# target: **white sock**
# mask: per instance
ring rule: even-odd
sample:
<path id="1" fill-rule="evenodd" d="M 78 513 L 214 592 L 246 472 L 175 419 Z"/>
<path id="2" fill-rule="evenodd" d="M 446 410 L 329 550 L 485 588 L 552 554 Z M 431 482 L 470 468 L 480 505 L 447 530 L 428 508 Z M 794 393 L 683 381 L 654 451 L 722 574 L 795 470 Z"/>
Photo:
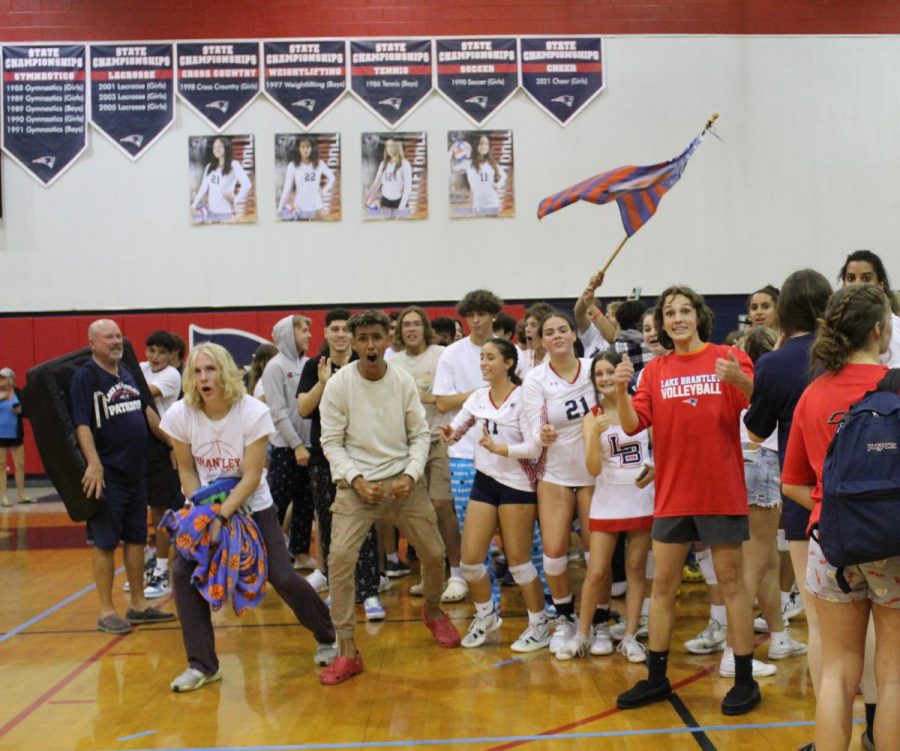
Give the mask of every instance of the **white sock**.
<path id="1" fill-rule="evenodd" d="M 610 603 L 608 602 L 604 604 L 598 604 L 596 609 L 599 610 L 606 610 L 608 611 L 610 607 Z"/>
<path id="2" fill-rule="evenodd" d="M 573 595 L 571 594 L 563 598 L 558 599 L 553 596 L 552 600 L 554 604 L 567 604 L 573 602 Z"/>
<path id="3" fill-rule="evenodd" d="M 450 577 L 458 579 L 463 579 L 462 570 L 460 566 L 450 566 Z"/>
<path id="4" fill-rule="evenodd" d="M 528 611 L 528 615 L 529 625 L 539 625 L 547 623 L 547 617 L 545 612 L 543 611 L 534 612 Z"/>
<path id="5" fill-rule="evenodd" d="M 641 611 L 641 616 L 645 616 L 649 617 L 650 603 L 650 598 L 648 597 L 643 600 Z"/>
<path id="6" fill-rule="evenodd" d="M 717 621 L 720 625 L 725 626 L 727 625 L 727 613 L 725 605 L 711 605 L 710 610 L 711 618 Z"/>
<path id="7" fill-rule="evenodd" d="M 387 560 L 392 562 L 395 563 L 399 563 L 399 555 L 395 552 L 396 553 L 388 554 L 386 556 Z"/>
<path id="8" fill-rule="evenodd" d="M 488 601 L 483 603 L 475 603 L 476 616 L 483 618 L 489 616 L 494 610 L 493 600 Z"/>
<path id="9" fill-rule="evenodd" d="M 155 575 L 161 575 L 167 573 L 169 566 L 169 562 L 167 558 L 157 558 L 156 561 L 154 572 Z"/>

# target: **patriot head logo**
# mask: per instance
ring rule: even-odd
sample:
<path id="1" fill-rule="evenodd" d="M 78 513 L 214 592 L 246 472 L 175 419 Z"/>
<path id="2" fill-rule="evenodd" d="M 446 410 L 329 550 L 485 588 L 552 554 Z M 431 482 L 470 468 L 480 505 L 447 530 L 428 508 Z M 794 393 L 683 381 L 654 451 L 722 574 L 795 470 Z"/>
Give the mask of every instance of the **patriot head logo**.
<path id="1" fill-rule="evenodd" d="M 32 160 L 32 163 L 42 165 L 52 170 L 55 165 L 56 157 L 49 155 L 45 155 Z"/>
<path id="2" fill-rule="evenodd" d="M 300 107 L 305 109 L 311 113 L 315 109 L 316 101 L 310 98 L 305 98 L 292 103 L 292 106 L 296 107 Z"/>
<path id="3" fill-rule="evenodd" d="M 483 109 L 486 109 L 488 102 L 488 97 L 484 95 L 477 95 L 469 98 L 465 100 L 465 103 L 473 104 Z"/>
<path id="4" fill-rule="evenodd" d="M 123 143 L 130 144 L 139 149 L 143 145 L 144 136 L 140 134 L 131 134 L 119 139 Z"/>
<path id="5" fill-rule="evenodd" d="M 387 106 L 391 107 L 398 112 L 402 103 L 402 99 L 398 97 L 390 97 L 385 99 L 378 102 L 378 104 Z"/>
<path id="6" fill-rule="evenodd" d="M 561 95 L 551 99 L 550 102 L 560 103 L 567 107 L 571 109 L 574 103 L 574 96 L 566 94 L 567 95 Z"/>
<path id="7" fill-rule="evenodd" d="M 228 110 L 229 106 L 229 102 L 226 100 L 216 100 L 204 105 L 208 108 L 216 109 L 220 111 L 224 114 L 226 114 Z"/>
<path id="8" fill-rule="evenodd" d="M 700 401 L 695 397 L 690 397 L 692 398 L 683 399 L 682 401 L 690 406 L 695 407 L 698 405 L 698 401 Z"/>

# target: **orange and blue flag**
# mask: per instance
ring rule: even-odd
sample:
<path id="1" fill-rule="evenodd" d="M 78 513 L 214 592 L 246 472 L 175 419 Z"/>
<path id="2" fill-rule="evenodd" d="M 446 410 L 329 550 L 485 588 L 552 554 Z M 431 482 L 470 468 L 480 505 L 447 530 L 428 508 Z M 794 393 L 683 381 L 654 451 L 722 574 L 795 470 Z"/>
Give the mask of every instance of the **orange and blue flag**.
<path id="1" fill-rule="evenodd" d="M 672 160 L 649 166 L 626 166 L 596 175 L 542 200 L 538 208 L 538 219 L 578 201 L 586 201 L 596 204 L 603 204 L 614 201 L 618 204 L 623 224 L 628 238 L 638 231 L 655 213 L 664 194 L 676 184 L 681 177 L 688 161 L 702 139 L 702 134 L 697 136 L 684 152 Z"/>

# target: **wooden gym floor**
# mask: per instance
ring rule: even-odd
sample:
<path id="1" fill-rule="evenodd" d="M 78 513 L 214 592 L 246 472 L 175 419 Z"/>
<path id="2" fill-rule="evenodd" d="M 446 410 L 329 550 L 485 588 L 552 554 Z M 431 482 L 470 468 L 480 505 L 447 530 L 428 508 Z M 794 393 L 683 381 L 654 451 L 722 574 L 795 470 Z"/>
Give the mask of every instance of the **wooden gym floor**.
<path id="1" fill-rule="evenodd" d="M 615 707 L 615 696 L 646 674 L 645 666 L 628 664 L 620 655 L 559 662 L 546 651 L 517 656 L 508 647 L 527 623 L 522 602 L 512 588 L 503 590 L 504 625 L 481 649 L 440 650 L 418 619 L 420 601 L 407 595 L 416 575 L 394 581 L 393 589 L 383 595 L 388 618 L 380 624 L 359 623 L 358 637 L 367 670 L 345 685 L 320 687 L 312 660 L 314 643 L 271 589 L 261 607 L 241 619 L 225 609 L 214 617 L 223 679 L 194 693 L 174 695 L 167 684 L 185 665 L 178 623 L 138 628 L 123 637 L 95 631 L 98 607 L 82 525 L 72 524 L 49 488 L 31 489 L 43 502 L 0 510 L 0 751 L 187 749 L 221 750 L 439 748 L 491 751 L 518 748 L 548 751 L 576 749 L 791 750 L 813 738 L 814 703 L 804 656 L 779 662 L 776 675 L 760 680 L 764 698 L 760 708 L 743 717 L 725 718 L 718 706 L 732 680 L 718 677 L 719 656 L 688 655 L 681 644 L 706 626 L 708 609 L 704 585 L 683 585 L 669 673 L 677 693 L 671 700 L 626 713 Z M 468 626 L 470 604 L 447 607 L 462 632 Z M 127 608 L 120 570 L 114 592 L 121 614 Z M 806 641 L 803 615 L 791 624 L 796 638 Z M 757 658 L 766 657 L 765 637 L 758 638 Z M 852 749 L 860 748 L 858 724 Z"/>

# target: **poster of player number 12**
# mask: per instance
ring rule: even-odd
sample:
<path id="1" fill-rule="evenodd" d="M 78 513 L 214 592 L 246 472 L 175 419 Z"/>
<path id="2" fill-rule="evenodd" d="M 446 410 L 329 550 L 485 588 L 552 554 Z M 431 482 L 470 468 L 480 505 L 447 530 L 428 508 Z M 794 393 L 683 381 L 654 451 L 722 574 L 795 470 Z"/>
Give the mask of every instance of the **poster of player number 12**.
<path id="1" fill-rule="evenodd" d="M 448 131 L 449 189 L 450 217 L 457 218 L 515 217 L 513 135 L 511 130 L 482 130 L 478 131 Z"/>

